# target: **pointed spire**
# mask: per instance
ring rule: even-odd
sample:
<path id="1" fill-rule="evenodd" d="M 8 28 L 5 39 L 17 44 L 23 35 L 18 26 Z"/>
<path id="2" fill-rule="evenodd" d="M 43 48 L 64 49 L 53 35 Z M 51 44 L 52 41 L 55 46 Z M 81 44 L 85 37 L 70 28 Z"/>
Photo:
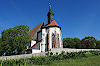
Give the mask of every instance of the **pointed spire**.
<path id="1" fill-rule="evenodd" d="M 51 10 L 51 3 L 49 1 L 49 10 Z"/>
<path id="2" fill-rule="evenodd" d="M 49 1 L 49 11 L 47 15 L 48 17 L 48 24 L 52 23 L 50 22 L 54 20 L 54 15 L 52 11 L 51 10 L 51 3 Z"/>

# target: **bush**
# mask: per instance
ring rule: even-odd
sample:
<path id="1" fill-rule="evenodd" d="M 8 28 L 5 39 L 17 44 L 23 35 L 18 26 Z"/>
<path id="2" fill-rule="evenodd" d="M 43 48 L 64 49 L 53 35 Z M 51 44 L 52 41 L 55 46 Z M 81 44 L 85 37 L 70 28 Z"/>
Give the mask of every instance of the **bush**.
<path id="1" fill-rule="evenodd" d="M 90 56 L 91 54 L 94 55 L 100 55 L 100 51 L 85 51 L 75 52 L 67 53 L 69 52 L 65 53 L 63 50 L 61 53 L 61 54 L 52 55 L 54 54 L 51 52 L 50 51 L 50 55 L 48 52 L 47 56 L 43 57 L 45 56 L 35 57 L 32 56 L 31 58 L 21 59 L 17 59 L 13 60 L 15 59 L 8 60 L 4 60 L 3 63 L 4 66 L 14 66 L 15 64 L 20 66 L 21 65 L 25 65 L 25 63 L 29 64 L 42 65 L 50 64 L 54 61 L 56 60 L 57 61 L 62 60 L 66 60 L 72 58 L 85 57 L 86 57 L 87 52 Z M 1 64 L 1 59 L 0 62 Z"/>
<path id="2" fill-rule="evenodd" d="M 100 55 L 100 51 L 89 51 L 91 54 L 96 55 Z"/>

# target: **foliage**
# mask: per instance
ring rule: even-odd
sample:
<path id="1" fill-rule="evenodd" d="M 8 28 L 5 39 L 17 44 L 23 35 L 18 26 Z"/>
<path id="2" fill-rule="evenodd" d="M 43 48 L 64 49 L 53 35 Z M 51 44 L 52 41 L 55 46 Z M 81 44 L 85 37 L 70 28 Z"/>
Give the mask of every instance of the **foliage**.
<path id="1" fill-rule="evenodd" d="M 30 41 L 28 33 L 29 29 L 29 27 L 24 25 L 19 25 L 21 26 L 17 26 L 13 28 L 10 28 L 6 30 L 2 31 L 1 35 L 2 33 L 2 42 L 0 42 L 0 49 L 1 47 L 0 51 L 0 55 L 4 55 L 2 54 L 6 53 L 6 55 L 21 54 L 25 53 L 26 48 L 25 44 L 28 44 Z"/>
<path id="2" fill-rule="evenodd" d="M 79 38 L 76 37 L 73 39 L 75 44 L 75 48 L 79 49 L 80 47 L 81 49 L 81 43 Z"/>
<path id="3" fill-rule="evenodd" d="M 83 38 L 81 41 L 82 48 L 88 48 L 89 49 L 97 47 L 96 46 L 96 40 L 93 36 L 90 36 Z"/>
<path id="4" fill-rule="evenodd" d="M 53 54 L 53 52 L 50 52 L 50 56 L 54 55 Z"/>
<path id="5" fill-rule="evenodd" d="M 100 40 L 96 40 L 95 37 L 91 36 L 88 36 L 86 37 L 81 40 L 80 39 L 75 37 L 76 38 L 63 38 L 63 47 L 66 48 L 72 48 L 81 49 L 79 48 L 86 49 L 96 49 L 94 48 L 99 49 L 100 49 Z"/>
<path id="6" fill-rule="evenodd" d="M 0 52 L 1 50 L 2 52 L 2 47 L 1 46 L 2 42 L 2 38 L 0 38 Z M 1 52 L 0 53 L 1 56 Z"/>
<path id="7" fill-rule="evenodd" d="M 72 58 L 76 59 L 75 58 L 83 57 L 87 57 L 87 52 L 89 56 L 92 55 L 100 55 L 100 51 L 84 51 L 76 52 L 66 53 L 63 51 L 62 50 L 61 54 L 54 55 L 50 55 L 50 53 L 46 55 L 49 55 L 47 56 L 34 57 L 32 56 L 31 58 L 21 59 L 14 59 L 16 60 L 13 59 L 9 60 L 5 60 L 3 61 L 3 65 L 8 65 L 6 66 L 11 65 L 9 66 L 13 65 L 12 66 L 15 64 L 18 65 L 22 64 L 20 65 L 25 65 L 25 63 L 29 64 L 40 65 L 46 65 L 50 64 L 54 61 L 68 60 L 68 59 Z M 1 60 L 0 62 L 1 64 Z"/>
<path id="8" fill-rule="evenodd" d="M 0 38 L 0 44 L 2 42 L 2 38 Z"/>
<path id="9" fill-rule="evenodd" d="M 100 55 L 100 51 L 89 51 L 91 54 L 96 55 Z"/>
<path id="10" fill-rule="evenodd" d="M 97 40 L 96 43 L 96 49 L 100 49 L 100 40 Z"/>
<path id="11" fill-rule="evenodd" d="M 71 38 L 64 38 L 63 41 L 63 47 L 66 48 L 75 48 L 75 43 L 73 39 Z"/>
<path id="12" fill-rule="evenodd" d="M 81 48 L 81 46 L 80 39 L 75 37 L 76 38 L 64 38 L 63 40 L 63 44 L 64 48 Z"/>

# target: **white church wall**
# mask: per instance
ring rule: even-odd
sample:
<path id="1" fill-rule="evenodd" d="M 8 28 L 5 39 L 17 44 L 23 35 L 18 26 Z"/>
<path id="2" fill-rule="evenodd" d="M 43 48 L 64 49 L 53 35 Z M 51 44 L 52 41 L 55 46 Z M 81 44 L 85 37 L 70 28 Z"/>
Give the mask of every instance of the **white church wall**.
<path id="1" fill-rule="evenodd" d="M 53 28 L 49 28 L 50 33 L 49 31 L 50 34 L 49 35 L 49 47 L 51 50 L 52 46 L 52 33 L 55 33 L 55 27 L 51 27 Z"/>
<path id="2" fill-rule="evenodd" d="M 61 37 L 62 39 L 61 32 L 60 28 L 56 27 L 50 27 L 49 30 L 49 42 L 50 46 L 49 47 L 51 50 L 52 46 L 52 33 L 54 33 L 54 35 L 56 30 L 56 34 L 60 34 L 59 35 L 60 44 L 60 48 L 62 43 Z"/>
<path id="3" fill-rule="evenodd" d="M 46 37 L 47 35 L 46 28 L 43 28 L 42 31 L 42 38 L 41 49 L 42 52 L 45 52 L 45 50 L 46 46 L 45 48 L 46 42 Z"/>
<path id="4" fill-rule="evenodd" d="M 31 47 L 37 42 L 32 40 L 31 40 Z"/>
<path id="5" fill-rule="evenodd" d="M 62 39 L 62 35 L 61 30 L 59 35 L 60 37 L 60 47 L 63 48 L 63 46 L 62 43 L 63 45 Z"/>
<path id="6" fill-rule="evenodd" d="M 39 43 L 37 46 L 32 49 L 32 54 L 36 53 L 40 53 L 41 51 L 40 45 L 41 46 Z M 31 48 L 35 43 L 36 45 L 36 41 L 31 40 Z"/>
<path id="7" fill-rule="evenodd" d="M 40 52 L 42 50 L 41 47 L 41 42 L 40 45 Z"/>
<path id="8" fill-rule="evenodd" d="M 37 47 L 32 48 L 32 54 L 36 53 L 40 53 L 41 51 L 41 43 L 36 46 Z M 30 41 L 34 43 L 31 45 L 31 47 L 37 42 L 35 41 Z"/>
<path id="9" fill-rule="evenodd" d="M 55 32 L 56 27 L 50 27 L 49 30 L 49 47 L 51 50 L 52 46 L 52 33 L 56 33 Z"/>
<path id="10" fill-rule="evenodd" d="M 41 53 L 41 50 L 33 49 L 32 50 L 32 54 L 37 53 Z"/>
<path id="11" fill-rule="evenodd" d="M 61 48 L 62 40 L 62 34 L 60 28 L 56 28 L 56 31 L 58 35 L 59 33 L 59 38 L 60 46 Z"/>
<path id="12" fill-rule="evenodd" d="M 51 43 L 52 45 L 51 39 L 52 41 L 51 37 L 52 33 L 51 34 L 52 30 L 51 32 L 52 29 L 49 28 L 49 37 L 48 35 L 49 39 L 48 42 L 49 40 L 49 48 L 50 50 L 52 46 Z"/>

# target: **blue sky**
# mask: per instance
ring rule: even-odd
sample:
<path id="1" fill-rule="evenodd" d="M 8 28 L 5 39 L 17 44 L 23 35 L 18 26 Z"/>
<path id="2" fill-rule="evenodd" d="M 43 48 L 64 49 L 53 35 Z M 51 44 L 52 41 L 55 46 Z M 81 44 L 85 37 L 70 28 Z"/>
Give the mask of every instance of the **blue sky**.
<path id="1" fill-rule="evenodd" d="M 63 37 L 73 37 L 71 38 L 77 37 L 81 39 L 85 37 L 86 36 L 93 36 L 100 40 L 100 0 L 51 0 L 52 10 L 54 12 L 55 16 L 55 21 L 62 27 L 62 31 Z M 22 25 L 28 25 L 30 28 L 31 29 L 33 28 L 42 22 L 47 23 L 47 13 L 49 10 L 49 0 L 0 0 L 0 32 L 6 29 L 11 28 L 15 26 Z"/>

